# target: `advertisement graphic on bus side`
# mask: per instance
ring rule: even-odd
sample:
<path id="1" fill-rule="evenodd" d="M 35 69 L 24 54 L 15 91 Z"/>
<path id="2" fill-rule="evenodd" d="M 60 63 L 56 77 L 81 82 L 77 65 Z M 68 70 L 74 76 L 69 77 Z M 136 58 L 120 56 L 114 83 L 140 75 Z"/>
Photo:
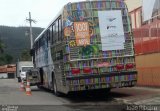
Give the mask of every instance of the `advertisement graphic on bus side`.
<path id="1" fill-rule="evenodd" d="M 90 44 L 90 37 L 89 30 L 89 26 L 88 22 L 74 22 L 74 29 L 75 33 L 76 41 L 77 46 L 85 46 Z"/>

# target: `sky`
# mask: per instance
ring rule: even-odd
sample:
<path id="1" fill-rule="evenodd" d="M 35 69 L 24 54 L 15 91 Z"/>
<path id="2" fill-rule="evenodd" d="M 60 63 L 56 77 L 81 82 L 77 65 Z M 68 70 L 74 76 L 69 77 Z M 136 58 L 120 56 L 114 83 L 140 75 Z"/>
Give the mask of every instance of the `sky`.
<path id="1" fill-rule="evenodd" d="M 0 25 L 11 26 L 16 26 L 14 27 L 23 26 L 29 26 L 29 24 L 26 20 L 26 18 L 29 18 L 29 12 L 31 12 L 31 18 L 37 21 L 36 24 L 32 23 L 32 26 L 35 27 L 40 27 L 44 28 L 48 26 L 48 25 L 54 18 L 63 7 L 66 4 L 70 2 L 76 2 L 81 0 L 0 0 Z M 82 0 L 80 1 L 84 1 L 86 0 Z"/>

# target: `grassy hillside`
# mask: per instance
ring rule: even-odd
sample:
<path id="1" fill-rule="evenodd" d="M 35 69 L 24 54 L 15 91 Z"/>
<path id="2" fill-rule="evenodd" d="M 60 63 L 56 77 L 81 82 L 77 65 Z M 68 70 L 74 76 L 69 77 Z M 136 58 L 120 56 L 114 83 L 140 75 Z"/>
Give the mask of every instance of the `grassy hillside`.
<path id="1" fill-rule="evenodd" d="M 0 26 L 0 39 L 2 40 L 5 45 L 4 53 L 6 53 L 12 56 L 13 58 L 13 62 L 16 62 L 18 58 L 19 58 L 22 51 L 26 49 L 30 49 L 30 39 L 29 35 L 26 34 L 26 32 L 29 32 L 29 27 L 14 27 L 4 26 Z M 33 37 L 34 39 L 40 34 L 43 29 L 41 28 L 35 27 L 31 28 L 33 29 Z"/>

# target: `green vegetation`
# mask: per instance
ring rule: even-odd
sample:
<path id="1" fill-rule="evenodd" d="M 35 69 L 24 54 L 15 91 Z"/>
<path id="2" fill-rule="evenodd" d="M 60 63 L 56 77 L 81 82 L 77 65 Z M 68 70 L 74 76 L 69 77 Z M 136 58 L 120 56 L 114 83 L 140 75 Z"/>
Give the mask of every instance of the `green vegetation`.
<path id="1" fill-rule="evenodd" d="M 22 61 L 31 61 L 32 59 L 32 57 L 30 55 L 30 50 L 23 50 L 21 54 L 20 59 Z"/>
<path id="2" fill-rule="evenodd" d="M 30 60 L 31 58 L 29 54 L 30 46 L 30 38 L 28 34 L 25 32 L 29 32 L 29 27 L 14 27 L 4 26 L 0 26 L 0 65 L 3 64 L 14 63 L 19 59 L 26 60 Z M 32 28 L 33 30 L 33 37 L 34 39 L 40 34 L 43 29 L 43 28 L 34 27 Z"/>
<path id="3" fill-rule="evenodd" d="M 4 45 L 1 39 L 0 40 L 0 53 L 3 53 L 4 49 Z"/>
<path id="4" fill-rule="evenodd" d="M 0 65 L 8 64 L 12 63 L 13 59 L 13 57 L 11 55 L 7 54 L 1 54 L 0 57 Z"/>

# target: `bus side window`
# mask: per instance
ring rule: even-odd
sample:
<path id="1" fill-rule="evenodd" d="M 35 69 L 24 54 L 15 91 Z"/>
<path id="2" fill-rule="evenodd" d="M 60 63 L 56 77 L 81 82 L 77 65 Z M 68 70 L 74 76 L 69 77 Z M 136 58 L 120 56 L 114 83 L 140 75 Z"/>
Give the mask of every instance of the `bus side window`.
<path id="1" fill-rule="evenodd" d="M 56 23 L 55 28 L 56 26 L 55 35 L 55 40 L 56 38 L 55 43 L 58 42 L 58 20 L 56 20 Z"/>
<path id="2" fill-rule="evenodd" d="M 37 48 L 38 50 L 37 42 L 36 40 L 35 45 L 35 52 L 37 55 Z"/>
<path id="3" fill-rule="evenodd" d="M 38 52 L 40 48 L 40 38 L 37 42 L 38 46 Z"/>
<path id="4" fill-rule="evenodd" d="M 53 24 L 53 45 L 55 42 L 56 35 L 55 37 L 56 27 L 55 26 L 57 25 Z"/>
<path id="5" fill-rule="evenodd" d="M 52 28 L 52 24 L 49 29 L 50 31 L 50 38 L 49 39 L 51 45 L 52 43 L 52 34 L 53 36 L 52 31 L 53 33 Z"/>
<path id="6" fill-rule="evenodd" d="M 62 27 L 61 16 L 58 20 L 59 25 L 58 26 L 58 41 L 62 41 Z"/>
<path id="7" fill-rule="evenodd" d="M 47 30 L 47 39 L 46 37 L 47 41 L 47 46 L 48 48 L 48 44 L 50 39 L 50 30 Z"/>

